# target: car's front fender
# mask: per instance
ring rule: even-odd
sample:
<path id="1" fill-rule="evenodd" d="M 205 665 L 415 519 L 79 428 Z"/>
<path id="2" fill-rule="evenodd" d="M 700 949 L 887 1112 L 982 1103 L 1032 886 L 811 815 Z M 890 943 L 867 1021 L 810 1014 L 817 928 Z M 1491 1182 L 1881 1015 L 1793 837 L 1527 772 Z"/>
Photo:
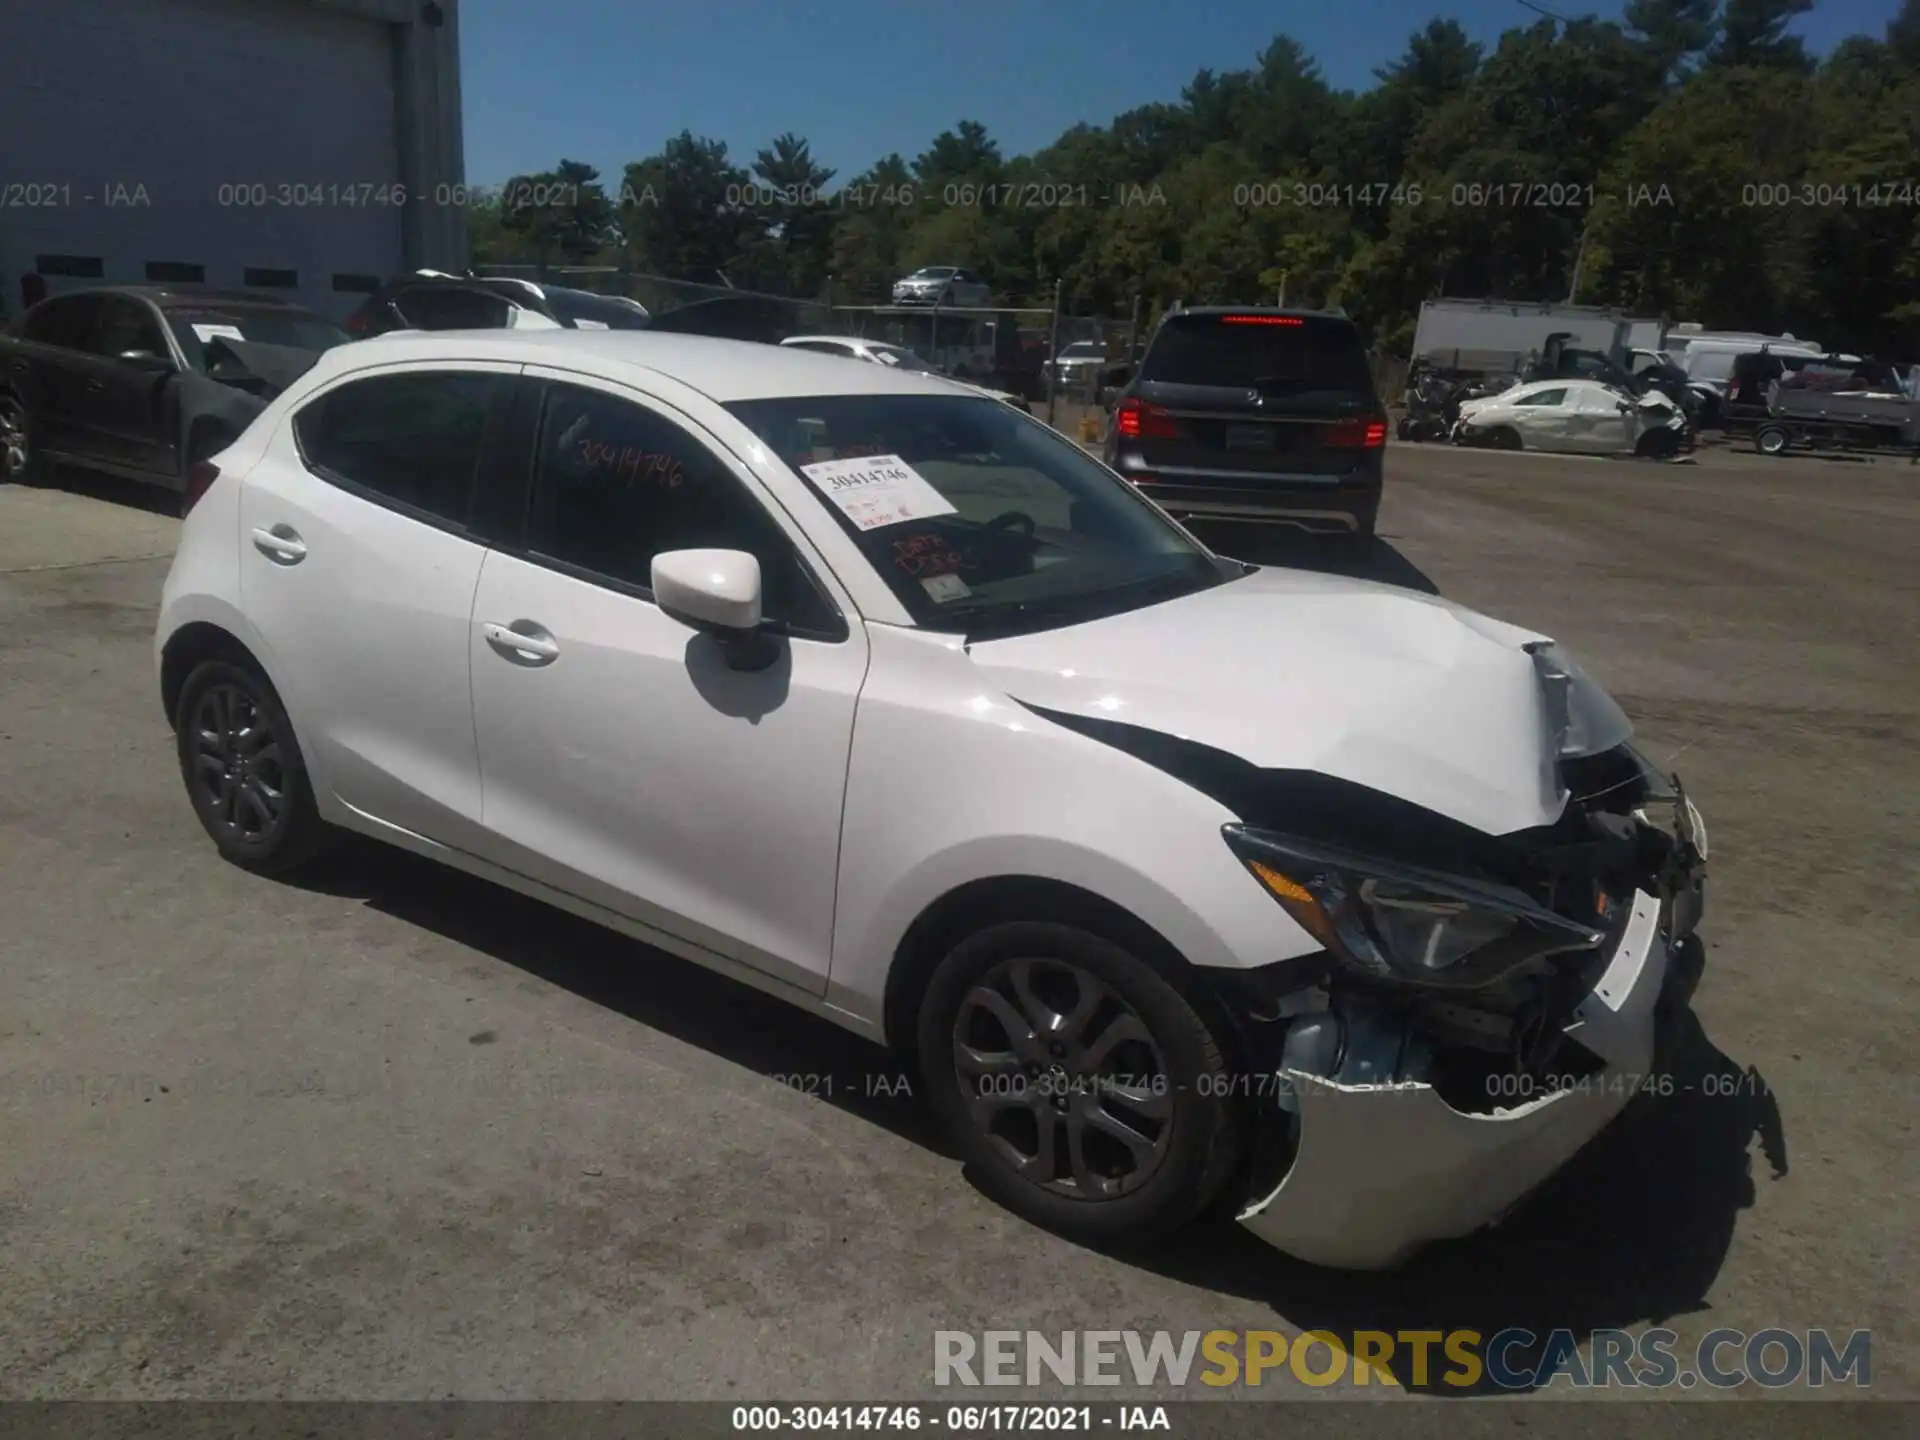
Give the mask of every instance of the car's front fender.
<path id="1" fill-rule="evenodd" d="M 1220 831 L 1236 818 L 1221 804 L 1153 766 L 1039 716 L 989 685 L 956 637 L 873 626 L 873 660 L 856 719 L 842 836 L 829 995 L 833 1003 L 873 1021 L 881 1020 L 890 968 L 914 922 L 941 898 L 975 882 L 1017 877 L 1054 881 L 1099 895 L 1149 926 L 1195 967 L 1240 969 L 1310 953 L 1318 948 L 1232 856 Z"/>

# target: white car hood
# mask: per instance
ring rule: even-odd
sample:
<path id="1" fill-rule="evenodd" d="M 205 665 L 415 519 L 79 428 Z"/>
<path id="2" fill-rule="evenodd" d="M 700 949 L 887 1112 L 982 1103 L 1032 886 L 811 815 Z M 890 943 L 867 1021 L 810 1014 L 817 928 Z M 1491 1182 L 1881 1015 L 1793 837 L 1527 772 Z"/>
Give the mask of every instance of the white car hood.
<path id="1" fill-rule="evenodd" d="M 1036 707 L 1151 729 L 1230 753 L 1260 768 L 1309 770 L 1383 791 L 1494 835 L 1551 823 L 1563 809 L 1541 686 L 1524 644 L 1547 638 L 1485 617 L 1441 599 L 1385 585 L 1296 570 L 1263 569 L 1249 576 L 1184 598 L 1067 628 L 973 644 L 972 661 L 1007 695 Z"/>

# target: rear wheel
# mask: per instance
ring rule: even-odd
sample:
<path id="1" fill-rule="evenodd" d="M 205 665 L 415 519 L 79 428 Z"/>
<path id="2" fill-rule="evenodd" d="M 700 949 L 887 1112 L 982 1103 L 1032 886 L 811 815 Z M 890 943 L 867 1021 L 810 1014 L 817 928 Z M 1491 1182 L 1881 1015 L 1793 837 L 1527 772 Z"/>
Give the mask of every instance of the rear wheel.
<path id="1" fill-rule="evenodd" d="M 299 743 L 285 709 L 266 676 L 251 668 L 220 660 L 201 663 L 183 683 L 175 715 L 177 754 L 182 777 L 198 818 L 226 860 L 262 875 L 282 873 L 305 863 L 323 847 L 329 830 L 318 814 Z"/>
<path id="2" fill-rule="evenodd" d="M 932 1104 L 969 1163 L 981 1189 L 1018 1215 L 1075 1238 L 1108 1242 L 1150 1239 L 1190 1220 L 1218 1195 L 1238 1162 L 1241 1135 L 1223 1048 L 1206 1022 L 1156 969 L 1123 947 L 1075 926 L 1015 921 L 982 930 L 949 952 L 932 977 L 918 1017 L 918 1049 Z"/>
<path id="3" fill-rule="evenodd" d="M 1773 425 L 1761 427 L 1755 437 L 1755 447 L 1758 452 L 1770 456 L 1778 456 L 1784 454 L 1790 446 L 1790 434 L 1784 427 Z"/>

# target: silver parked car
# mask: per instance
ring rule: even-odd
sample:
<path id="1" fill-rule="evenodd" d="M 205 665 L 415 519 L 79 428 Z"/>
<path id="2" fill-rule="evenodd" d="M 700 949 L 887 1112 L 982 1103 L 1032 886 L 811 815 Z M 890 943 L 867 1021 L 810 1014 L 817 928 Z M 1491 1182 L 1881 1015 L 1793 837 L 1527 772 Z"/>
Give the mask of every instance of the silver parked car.
<path id="1" fill-rule="evenodd" d="M 899 280 L 893 285 L 892 296 L 894 303 L 906 305 L 980 306 L 989 303 L 991 287 L 975 271 L 951 266 L 926 266 Z"/>

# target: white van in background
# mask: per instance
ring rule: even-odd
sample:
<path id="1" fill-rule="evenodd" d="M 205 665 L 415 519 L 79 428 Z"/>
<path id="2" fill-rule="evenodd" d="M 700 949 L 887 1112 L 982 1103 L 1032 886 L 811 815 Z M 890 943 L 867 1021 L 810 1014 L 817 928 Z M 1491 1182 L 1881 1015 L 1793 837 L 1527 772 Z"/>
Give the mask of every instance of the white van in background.
<path id="1" fill-rule="evenodd" d="M 1676 332 L 1669 335 L 1667 349 L 1674 361 L 1686 374 L 1690 386 L 1707 388 L 1724 397 L 1732 379 L 1735 361 L 1739 356 L 1767 350 L 1774 354 L 1818 358 L 1826 353 L 1818 343 L 1786 335 L 1775 336 L 1753 333 L 1727 332 Z"/>

